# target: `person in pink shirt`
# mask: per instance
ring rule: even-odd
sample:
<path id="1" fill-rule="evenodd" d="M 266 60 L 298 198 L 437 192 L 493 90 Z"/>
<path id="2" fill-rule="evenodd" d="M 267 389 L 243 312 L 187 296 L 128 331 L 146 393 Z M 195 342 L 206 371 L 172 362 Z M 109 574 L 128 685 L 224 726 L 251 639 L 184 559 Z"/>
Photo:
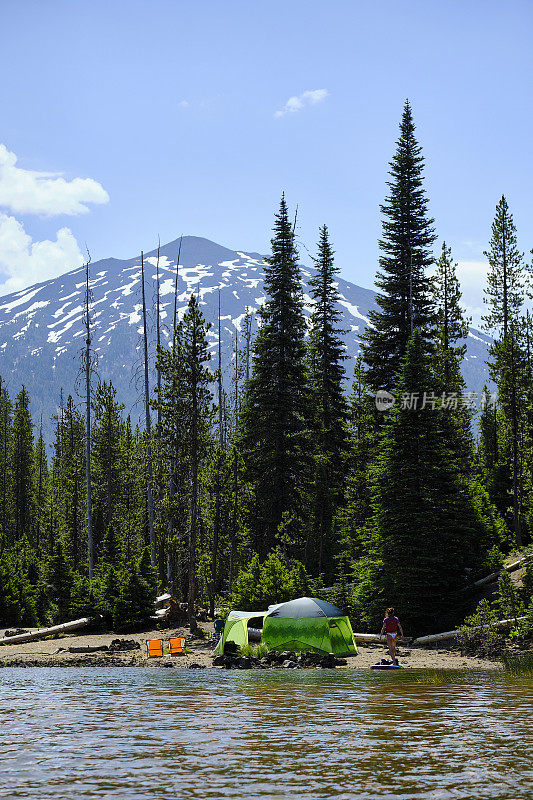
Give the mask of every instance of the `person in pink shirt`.
<path id="1" fill-rule="evenodd" d="M 380 636 L 386 636 L 390 656 L 391 656 L 393 664 L 397 665 L 398 663 L 396 656 L 396 645 L 399 637 L 403 638 L 404 636 L 402 627 L 393 607 L 389 607 L 386 611 L 386 617 L 384 618 Z"/>

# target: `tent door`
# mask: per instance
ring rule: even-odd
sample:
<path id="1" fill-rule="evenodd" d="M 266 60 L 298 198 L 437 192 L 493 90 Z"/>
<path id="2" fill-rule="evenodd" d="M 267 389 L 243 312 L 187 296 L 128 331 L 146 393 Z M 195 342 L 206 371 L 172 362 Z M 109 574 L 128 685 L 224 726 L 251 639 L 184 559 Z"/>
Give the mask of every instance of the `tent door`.
<path id="1" fill-rule="evenodd" d="M 352 637 L 344 620 L 341 619 L 337 620 L 329 620 L 329 630 L 332 652 L 337 654 L 342 653 L 346 653 L 353 649 L 352 641 Z"/>

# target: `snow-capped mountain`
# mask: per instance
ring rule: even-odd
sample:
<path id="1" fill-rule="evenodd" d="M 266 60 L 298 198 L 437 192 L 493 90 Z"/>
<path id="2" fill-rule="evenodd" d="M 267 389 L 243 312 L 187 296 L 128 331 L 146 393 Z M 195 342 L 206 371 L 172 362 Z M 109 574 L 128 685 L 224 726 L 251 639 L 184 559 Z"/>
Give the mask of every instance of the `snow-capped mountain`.
<path id="1" fill-rule="evenodd" d="M 34 421 L 38 422 L 41 415 L 46 438 L 51 441 L 53 416 L 59 404 L 60 391 L 81 401 L 75 389 L 85 335 L 84 320 L 85 273 L 81 268 L 0 299 L 0 373 L 13 397 L 23 383 L 31 396 Z M 105 259 L 91 265 L 93 345 L 98 357 L 98 375 L 116 386 L 117 396 L 135 421 L 140 414 L 140 386 L 136 380 L 141 358 L 141 277 L 140 255 L 128 260 Z M 264 301 L 263 280 L 264 258 L 258 254 L 230 250 L 203 238 L 183 236 L 179 269 L 178 300 L 179 316 L 183 314 L 191 292 L 198 292 L 205 318 L 215 324 L 218 312 L 218 289 L 220 293 L 222 324 L 222 365 L 229 388 L 229 369 L 235 335 L 240 329 L 247 308 L 255 311 Z M 375 293 L 340 278 L 338 282 L 348 358 L 345 365 L 350 378 L 360 344 L 360 337 L 367 324 L 369 310 L 375 305 Z M 179 239 L 160 247 L 160 315 L 162 342 L 169 342 L 172 327 L 175 278 Z M 464 372 L 468 390 L 479 392 L 488 378 L 486 364 L 488 337 L 472 328 L 468 336 Z M 148 307 L 151 313 L 151 353 L 155 356 L 154 305 L 157 250 L 145 254 L 145 281 Z M 308 283 L 313 271 L 302 266 L 303 285 L 308 314 L 311 301 Z M 209 335 L 214 367 L 217 363 L 217 326 L 213 325 Z"/>

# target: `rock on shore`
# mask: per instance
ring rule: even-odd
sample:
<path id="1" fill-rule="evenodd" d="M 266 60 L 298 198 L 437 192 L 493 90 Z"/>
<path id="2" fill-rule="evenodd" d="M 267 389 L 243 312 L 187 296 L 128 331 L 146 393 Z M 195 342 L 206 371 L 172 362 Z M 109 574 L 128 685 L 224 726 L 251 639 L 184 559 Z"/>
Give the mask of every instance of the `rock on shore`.
<path id="1" fill-rule="evenodd" d="M 264 657 L 242 656 L 232 653 L 216 656 L 213 660 L 213 666 L 228 669 L 269 669 L 273 668 L 294 669 L 310 669 L 314 668 L 333 669 L 338 666 L 346 666 L 348 662 L 342 658 L 338 658 L 333 654 L 310 653 L 299 655 L 291 651 L 279 652 L 273 651 Z"/>

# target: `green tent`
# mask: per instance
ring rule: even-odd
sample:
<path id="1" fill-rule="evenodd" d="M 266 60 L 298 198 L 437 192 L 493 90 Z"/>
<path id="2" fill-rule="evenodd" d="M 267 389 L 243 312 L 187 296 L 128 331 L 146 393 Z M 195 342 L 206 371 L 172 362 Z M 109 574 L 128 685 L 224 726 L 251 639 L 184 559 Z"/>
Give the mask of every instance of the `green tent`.
<path id="1" fill-rule="evenodd" d="M 231 610 L 226 620 L 223 632 L 215 649 L 214 654 L 218 655 L 223 653 L 226 642 L 234 642 L 240 647 L 248 644 L 249 640 L 248 627 L 262 627 L 264 618 L 268 611 L 251 612 Z"/>
<path id="2" fill-rule="evenodd" d="M 357 650 L 349 618 L 336 606 L 316 598 L 300 598 L 271 608 L 264 620 L 262 639 L 271 649 L 282 650 L 301 650 L 310 649 L 338 655 L 345 654 L 356 654 Z"/>
<path id="3" fill-rule="evenodd" d="M 300 598 L 295 600 L 269 607 L 268 611 L 250 612 L 232 610 L 227 618 L 223 633 L 215 651 L 217 655 L 223 653 L 226 641 L 232 641 L 241 647 L 249 642 L 248 629 L 262 627 L 261 642 L 266 644 L 270 649 L 283 650 L 315 650 L 321 652 L 347 655 L 358 653 L 349 619 L 340 609 L 324 601 L 314 598 Z"/>

